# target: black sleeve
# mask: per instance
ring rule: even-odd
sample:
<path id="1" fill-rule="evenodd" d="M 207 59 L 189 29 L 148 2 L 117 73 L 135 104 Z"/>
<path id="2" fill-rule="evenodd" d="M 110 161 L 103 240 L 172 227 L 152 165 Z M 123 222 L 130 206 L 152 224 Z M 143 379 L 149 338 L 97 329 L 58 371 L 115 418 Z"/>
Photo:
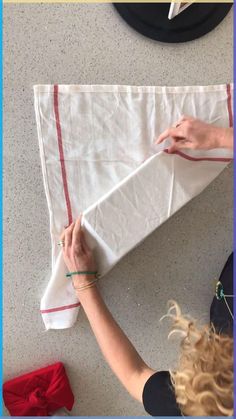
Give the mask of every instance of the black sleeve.
<path id="1" fill-rule="evenodd" d="M 154 374 L 149 378 L 144 387 L 143 394 L 143 404 L 146 411 L 148 413 L 152 416 L 182 416 L 181 412 L 176 402 L 176 400 L 173 387 L 170 379 L 170 375 L 168 371 L 162 371 Z"/>
<path id="2" fill-rule="evenodd" d="M 222 334 L 233 335 L 233 328 L 234 324 L 233 320 L 234 304 L 233 305 L 234 299 L 231 297 L 226 297 L 226 303 L 223 297 L 219 299 L 214 296 L 211 306 L 210 311 L 210 321 L 214 326 L 217 333 Z M 219 280 L 221 284 L 218 293 L 221 289 L 225 295 L 234 295 L 234 290 L 233 259 L 233 252 L 229 257 L 222 271 Z"/>

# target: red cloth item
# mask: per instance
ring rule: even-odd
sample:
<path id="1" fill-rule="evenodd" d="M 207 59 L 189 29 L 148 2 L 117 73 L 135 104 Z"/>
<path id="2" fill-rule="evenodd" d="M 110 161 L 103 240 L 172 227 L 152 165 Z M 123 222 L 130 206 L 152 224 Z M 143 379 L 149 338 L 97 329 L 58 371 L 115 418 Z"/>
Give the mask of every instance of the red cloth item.
<path id="1" fill-rule="evenodd" d="M 74 398 L 64 366 L 61 362 L 59 362 L 44 368 L 40 369 L 18 377 L 8 381 L 3 384 L 3 394 L 4 402 L 11 416 L 48 416 L 50 415 L 60 408 L 65 407 L 69 410 L 72 409 L 74 402 Z"/>

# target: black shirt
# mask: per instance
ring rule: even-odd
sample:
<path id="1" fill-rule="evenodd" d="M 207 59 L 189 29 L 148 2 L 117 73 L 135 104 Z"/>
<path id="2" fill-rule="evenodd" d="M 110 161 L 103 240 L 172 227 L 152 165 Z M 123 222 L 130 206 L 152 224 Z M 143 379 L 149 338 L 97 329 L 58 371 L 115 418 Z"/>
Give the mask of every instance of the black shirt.
<path id="1" fill-rule="evenodd" d="M 181 411 L 177 404 L 173 386 L 171 382 L 169 371 L 160 371 L 152 375 L 147 381 L 144 387 L 143 394 L 143 404 L 146 411 L 148 413 L 152 416 L 182 416 Z M 214 296 L 210 310 L 210 320 L 218 333 L 226 333 L 231 335 L 233 331 L 233 323 L 232 318 L 223 300 L 218 300 Z M 222 284 L 224 289 L 224 294 L 233 295 L 233 254 L 231 254 L 226 263 L 222 272 L 219 280 Z M 229 298 L 227 301 L 233 314 L 233 299 Z"/>
<path id="2" fill-rule="evenodd" d="M 169 371 L 161 371 L 157 372 L 149 378 L 144 387 L 143 394 L 143 404 L 145 409 L 150 415 L 155 416 L 181 416 L 181 412 L 177 404 L 173 387 L 171 383 Z"/>

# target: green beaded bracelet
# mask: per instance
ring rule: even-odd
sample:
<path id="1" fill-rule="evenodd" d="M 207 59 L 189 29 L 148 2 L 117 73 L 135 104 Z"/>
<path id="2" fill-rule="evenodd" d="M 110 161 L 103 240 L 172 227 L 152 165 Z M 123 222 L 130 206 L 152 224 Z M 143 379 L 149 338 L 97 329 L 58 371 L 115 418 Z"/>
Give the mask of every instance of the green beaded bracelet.
<path id="1" fill-rule="evenodd" d="M 95 276 L 97 275 L 97 271 L 77 271 L 73 272 L 70 272 L 66 274 L 66 277 L 72 277 L 74 275 L 95 275 Z"/>

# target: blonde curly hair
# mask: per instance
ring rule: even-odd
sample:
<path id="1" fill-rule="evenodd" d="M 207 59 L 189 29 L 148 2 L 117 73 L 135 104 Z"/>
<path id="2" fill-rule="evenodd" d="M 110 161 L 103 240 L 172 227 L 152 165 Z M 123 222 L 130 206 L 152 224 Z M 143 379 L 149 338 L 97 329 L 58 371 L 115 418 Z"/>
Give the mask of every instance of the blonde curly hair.
<path id="1" fill-rule="evenodd" d="M 183 316 L 177 303 L 170 300 L 168 313 L 165 317 L 171 317 L 173 324 L 169 337 L 178 334 L 181 338 L 181 353 L 176 371 L 170 371 L 171 378 L 175 391 L 176 399 L 183 414 L 190 416 L 233 416 L 233 338 L 229 336 L 217 334 L 213 326 L 199 326 L 195 320 L 187 316 Z"/>

